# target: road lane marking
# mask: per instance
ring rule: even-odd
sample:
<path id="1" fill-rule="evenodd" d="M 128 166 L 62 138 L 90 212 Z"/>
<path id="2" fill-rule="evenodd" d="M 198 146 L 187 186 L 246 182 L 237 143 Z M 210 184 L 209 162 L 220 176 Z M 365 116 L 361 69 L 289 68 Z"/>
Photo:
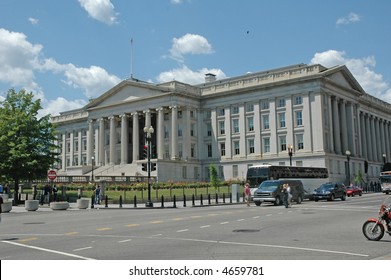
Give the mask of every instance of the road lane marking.
<path id="1" fill-rule="evenodd" d="M 100 231 L 105 231 L 112 230 L 112 228 L 106 227 L 104 228 L 98 228 L 95 230 Z"/>
<path id="2" fill-rule="evenodd" d="M 259 216 L 254 216 L 253 219 L 257 219 L 261 217 Z"/>
<path id="3" fill-rule="evenodd" d="M 132 239 L 128 239 L 124 240 L 116 241 L 119 243 L 123 243 L 132 241 Z"/>
<path id="4" fill-rule="evenodd" d="M 92 258 L 89 258 L 77 255 L 59 251 L 47 249 L 35 246 L 28 245 L 10 241 L 3 241 L 1 242 L 6 243 L 12 245 L 19 246 L 31 249 L 33 249 L 46 252 L 63 255 L 70 257 L 86 260 L 96 260 Z"/>
<path id="5" fill-rule="evenodd" d="M 220 223 L 221 225 L 228 224 L 230 223 L 227 221 L 226 222 L 222 222 Z"/>
<path id="6" fill-rule="evenodd" d="M 128 224 L 127 227 L 135 227 L 140 226 L 140 224 Z"/>
<path id="7" fill-rule="evenodd" d="M 246 220 L 244 219 L 238 219 L 237 221 L 239 222 L 244 221 Z"/>
<path id="8" fill-rule="evenodd" d="M 158 221 L 152 221 L 149 223 L 154 224 L 159 224 L 164 222 L 160 220 L 156 220 Z"/>
<path id="9" fill-rule="evenodd" d="M 94 247 L 85 247 L 83 248 L 75 249 L 73 250 L 74 252 L 79 251 L 91 249 Z"/>
<path id="10" fill-rule="evenodd" d="M 180 221 L 185 219 L 183 218 L 177 217 L 179 218 L 174 218 L 171 220 L 176 221 Z"/>
<path id="11" fill-rule="evenodd" d="M 19 242 L 24 243 L 26 243 L 30 241 L 36 240 L 39 238 L 33 237 L 29 238 L 27 238 L 19 240 Z"/>
<path id="12" fill-rule="evenodd" d="M 203 225 L 205 226 L 200 226 L 200 228 L 207 228 L 211 226 L 209 225 Z"/>
<path id="13" fill-rule="evenodd" d="M 162 234 L 156 234 L 154 235 L 150 236 L 152 237 L 158 237 L 164 235 Z"/>
<path id="14" fill-rule="evenodd" d="M 186 232 L 190 229 L 183 229 L 181 230 L 176 231 L 179 233 L 182 232 Z"/>
<path id="15" fill-rule="evenodd" d="M 195 219 L 200 218 L 202 218 L 202 216 L 191 216 L 191 218 Z"/>
<path id="16" fill-rule="evenodd" d="M 74 235 L 79 233 L 77 232 L 67 232 L 69 233 L 65 233 L 65 235 Z"/>

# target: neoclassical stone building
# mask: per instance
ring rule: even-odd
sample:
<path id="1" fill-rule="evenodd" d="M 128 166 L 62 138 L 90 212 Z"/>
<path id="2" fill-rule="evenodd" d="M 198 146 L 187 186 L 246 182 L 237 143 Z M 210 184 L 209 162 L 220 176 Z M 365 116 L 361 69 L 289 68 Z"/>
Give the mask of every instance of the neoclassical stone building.
<path id="1" fill-rule="evenodd" d="M 349 171 L 352 177 L 360 171 L 365 174 L 364 161 L 368 161 L 367 179 L 376 181 L 384 161 L 391 158 L 391 105 L 366 93 L 345 65 L 328 68 L 318 65 L 300 64 L 216 81 L 214 74 L 206 74 L 205 84 L 191 85 L 175 81 L 159 84 L 153 84 L 133 79 L 125 80 L 78 110 L 64 112 L 52 118 L 58 129 L 58 144 L 60 148 L 59 175 L 91 175 L 91 170 L 94 166 L 94 177 L 148 175 L 142 169 L 145 140 L 144 127 L 153 127 L 152 140 L 152 161 L 157 164 L 157 170 L 151 173 L 159 181 L 186 181 L 209 180 L 209 165 L 214 163 L 222 180 L 237 178 L 244 181 L 248 166 L 265 163 L 280 165 L 290 165 L 288 146 L 293 146 L 292 165 L 327 167 L 332 181 L 344 181 L 346 177 L 347 163 L 346 151 L 350 151 Z"/>

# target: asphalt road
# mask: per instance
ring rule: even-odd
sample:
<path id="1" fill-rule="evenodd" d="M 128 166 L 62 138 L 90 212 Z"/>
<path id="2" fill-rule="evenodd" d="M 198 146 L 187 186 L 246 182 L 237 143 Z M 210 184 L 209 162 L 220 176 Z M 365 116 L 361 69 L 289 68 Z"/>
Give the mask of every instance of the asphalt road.
<path id="1" fill-rule="evenodd" d="M 143 209 L 118 209 L 108 208 L 80 210 L 20 212 L 3 213 L 0 225 L 0 260 L 76 260 L 85 259 L 108 260 L 241 260 L 249 259 L 261 260 L 354 260 L 391 259 L 391 236 L 387 235 L 379 242 L 367 241 L 361 231 L 361 227 L 367 218 L 376 216 L 380 205 L 387 195 L 376 193 L 349 198 L 345 201 L 306 201 L 302 204 L 287 209 L 282 206 L 273 206 L 269 204 L 248 207 L 244 204 L 197 207 L 190 207 Z"/>

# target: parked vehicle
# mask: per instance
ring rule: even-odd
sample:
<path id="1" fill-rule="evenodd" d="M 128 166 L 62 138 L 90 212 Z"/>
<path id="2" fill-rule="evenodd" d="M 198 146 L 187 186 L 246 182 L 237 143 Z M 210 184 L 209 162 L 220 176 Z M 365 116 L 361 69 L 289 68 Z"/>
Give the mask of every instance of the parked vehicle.
<path id="1" fill-rule="evenodd" d="M 291 188 L 292 200 L 299 204 L 303 202 L 304 196 L 304 190 L 302 182 L 299 180 L 266 180 L 261 183 L 259 187 L 254 193 L 253 201 L 258 207 L 264 202 L 270 202 L 275 204 L 273 205 L 282 205 L 283 201 L 284 193 L 282 189 L 283 184 L 288 184 Z"/>
<path id="2" fill-rule="evenodd" d="M 346 188 L 346 192 L 348 197 L 352 197 L 356 195 L 362 196 L 362 189 L 360 187 L 356 186 L 347 186 Z"/>
<path id="3" fill-rule="evenodd" d="M 375 241 L 379 241 L 383 236 L 386 231 L 391 237 L 391 216 L 390 199 L 386 199 L 380 207 L 379 214 L 378 218 L 370 218 L 364 223 L 362 227 L 362 231 L 364 235 L 368 240 Z"/>
<path id="4" fill-rule="evenodd" d="M 347 196 L 346 189 L 343 183 L 333 183 L 329 182 L 329 183 L 322 184 L 319 188 L 315 189 L 313 195 L 314 200 L 317 201 L 323 199 L 327 199 L 328 201 L 332 201 L 337 198 L 339 198 L 343 201 L 345 201 Z"/>

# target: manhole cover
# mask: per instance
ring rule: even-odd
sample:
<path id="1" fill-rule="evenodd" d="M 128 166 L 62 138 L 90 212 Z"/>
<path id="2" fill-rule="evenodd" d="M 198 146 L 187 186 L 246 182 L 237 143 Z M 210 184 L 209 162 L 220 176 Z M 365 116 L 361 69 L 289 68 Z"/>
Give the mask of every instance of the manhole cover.
<path id="1" fill-rule="evenodd" d="M 258 232 L 261 230 L 255 229 L 236 229 L 238 230 L 233 230 L 233 232 Z"/>

